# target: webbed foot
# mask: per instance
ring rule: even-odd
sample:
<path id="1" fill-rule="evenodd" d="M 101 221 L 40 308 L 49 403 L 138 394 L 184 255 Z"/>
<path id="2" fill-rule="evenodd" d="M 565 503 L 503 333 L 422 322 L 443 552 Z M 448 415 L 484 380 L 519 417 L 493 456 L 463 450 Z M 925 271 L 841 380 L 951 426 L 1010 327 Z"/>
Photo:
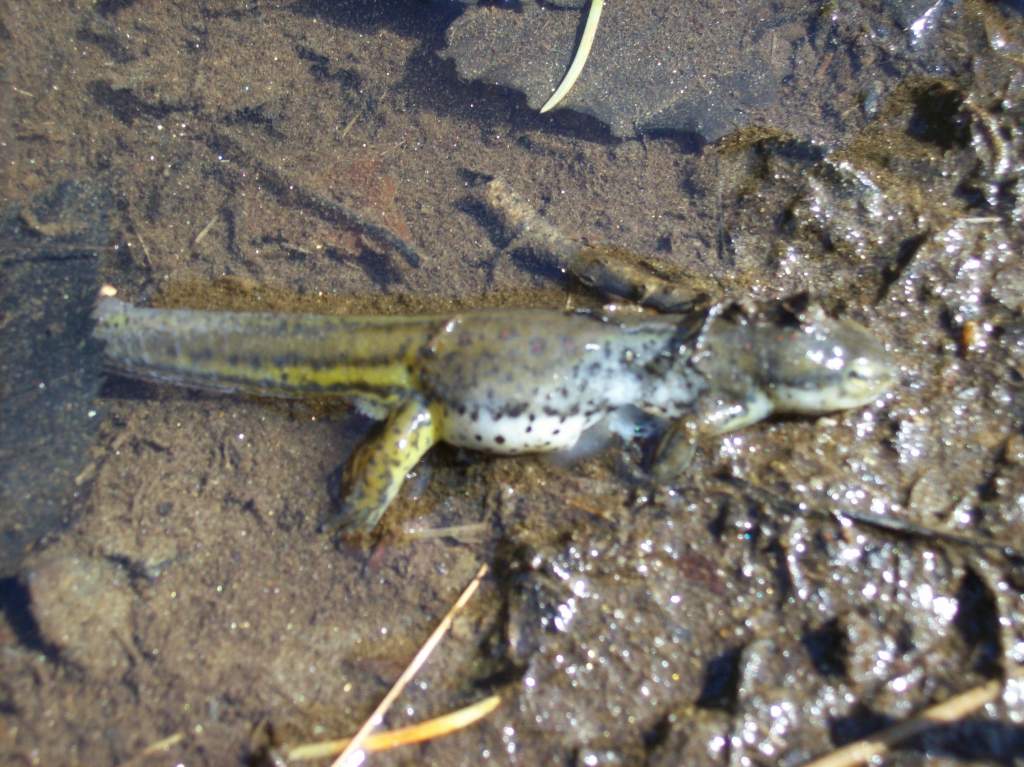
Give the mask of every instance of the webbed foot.
<path id="1" fill-rule="evenodd" d="M 684 474 L 691 464 L 696 451 L 697 425 L 690 419 L 682 419 L 669 425 L 661 437 L 655 450 L 650 468 L 650 474 L 658 484 L 670 484 Z"/>

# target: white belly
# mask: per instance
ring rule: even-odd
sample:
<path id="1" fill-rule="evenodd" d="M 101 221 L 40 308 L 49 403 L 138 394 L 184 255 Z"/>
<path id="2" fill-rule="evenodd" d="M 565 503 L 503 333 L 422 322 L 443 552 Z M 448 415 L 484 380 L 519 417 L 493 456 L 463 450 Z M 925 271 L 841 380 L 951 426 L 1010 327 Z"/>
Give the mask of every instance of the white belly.
<path id="1" fill-rule="evenodd" d="M 459 414 L 448 410 L 445 414 L 444 441 L 456 446 L 498 453 L 512 454 L 534 452 L 545 452 L 569 448 L 575 445 L 583 431 L 599 418 L 595 417 L 588 420 L 579 414 L 572 416 L 546 415 L 542 413 L 526 413 L 516 416 L 496 417 L 485 409 L 480 409 L 474 418 L 471 413 Z"/>

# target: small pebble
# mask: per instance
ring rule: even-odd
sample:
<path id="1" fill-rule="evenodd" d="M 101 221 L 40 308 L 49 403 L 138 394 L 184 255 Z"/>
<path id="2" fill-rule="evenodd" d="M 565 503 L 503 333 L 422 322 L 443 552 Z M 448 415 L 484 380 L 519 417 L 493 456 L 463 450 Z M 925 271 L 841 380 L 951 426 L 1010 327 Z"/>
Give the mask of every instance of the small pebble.
<path id="1" fill-rule="evenodd" d="M 1024 435 L 1020 434 L 1013 434 L 1007 439 L 1004 450 L 1004 462 L 1010 465 L 1020 465 L 1024 464 Z"/>
<path id="2" fill-rule="evenodd" d="M 30 598 L 30 609 L 44 643 L 58 650 L 62 658 L 80 667 L 93 677 L 102 678 L 126 671 L 130 662 L 122 646 L 131 638 L 131 609 L 133 594 L 121 570 L 105 560 L 75 555 L 45 555 L 29 565 L 25 579 Z"/>

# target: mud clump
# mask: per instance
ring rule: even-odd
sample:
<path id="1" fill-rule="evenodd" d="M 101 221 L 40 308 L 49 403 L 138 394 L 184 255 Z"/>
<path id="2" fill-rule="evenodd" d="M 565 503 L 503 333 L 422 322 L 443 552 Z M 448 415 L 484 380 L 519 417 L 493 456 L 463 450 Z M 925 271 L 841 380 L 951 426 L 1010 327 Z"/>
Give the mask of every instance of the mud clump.
<path id="1" fill-rule="evenodd" d="M 30 563 L 23 578 L 30 597 L 30 609 L 43 646 L 55 649 L 62 660 L 83 669 L 90 676 L 100 679 L 119 676 L 130 667 L 131 660 L 125 649 L 130 645 L 133 594 L 123 573 L 118 567 L 104 560 L 71 554 L 66 556 L 45 555 Z"/>

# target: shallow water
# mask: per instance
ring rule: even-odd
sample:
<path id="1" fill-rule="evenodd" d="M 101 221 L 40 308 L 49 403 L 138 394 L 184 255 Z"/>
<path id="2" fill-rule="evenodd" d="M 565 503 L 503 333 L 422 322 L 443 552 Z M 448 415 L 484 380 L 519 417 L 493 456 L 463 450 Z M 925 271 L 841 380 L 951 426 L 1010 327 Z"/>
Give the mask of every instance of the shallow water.
<path id="1" fill-rule="evenodd" d="M 804 94 L 828 119 L 802 111 L 791 124 L 733 117 L 719 136 L 668 133 L 621 140 L 594 118 L 568 110 L 541 116 L 507 86 L 463 81 L 442 54 L 460 4 L 394 1 L 194 6 L 127 2 L 59 6 L 25 1 L 0 11 L 5 48 L 4 197 L 22 234 L 46 245 L 60 233 L 19 214 L 67 180 L 89 181 L 110 196 L 108 242 L 92 243 L 98 276 L 141 304 L 363 312 L 444 312 L 460 307 L 589 304 L 593 297 L 508 243 L 481 207 L 473 185 L 480 174 L 504 178 L 567 233 L 643 255 L 668 274 L 686 276 L 719 295 L 777 298 L 808 289 L 829 309 L 869 325 L 900 360 L 900 386 L 870 407 L 828 418 L 775 420 L 701 445 L 687 476 L 652 495 L 640 480 L 638 447 L 613 448 L 568 469 L 534 457 L 499 459 L 438 448 L 385 519 L 389 534 L 372 550 L 334 545 L 315 528 L 336 501 L 338 472 L 372 424 L 345 409 L 219 397 L 111 378 L 96 401 L 73 406 L 104 418 L 68 420 L 68 441 L 89 443 L 62 472 L 80 480 L 61 500 L 68 525 L 50 532 L 0 584 L 0 762 L 242 764 L 260 745 L 335 737 L 356 731 L 482 561 L 494 572 L 386 721 L 395 728 L 500 692 L 504 704 L 479 725 L 441 740 L 373 757 L 372 764 L 797 764 L 999 674 L 1007 679 L 1005 696 L 961 725 L 932 731 L 892 758 L 898 764 L 1001 764 L 1023 750 L 1024 351 L 1021 175 L 1024 26 L 1010 3 L 941 3 L 942 21 L 929 31 L 927 71 L 908 65 L 916 33 L 902 16 L 922 4 L 886 4 L 845 14 L 827 4 L 807 40 L 787 25 L 794 65 L 823 79 Z M 844 42 L 864 17 L 887 22 L 856 51 L 877 66 L 877 87 L 863 88 Z M 551 67 L 545 47 L 521 61 L 528 81 L 557 80 L 570 53 L 556 44 Z M 42 457 L 18 476 L 28 486 L 50 482 L 53 464 Z M 467 525 L 465 537 L 404 535 L 403 531 Z M 6 350 L 27 301 L 0 318 Z M 166 754 L 140 757 L 149 743 L 180 733 Z M 570 45 L 577 25 L 568 9 L 556 25 Z M 499 19 L 517 12 L 498 4 L 471 11 Z M 857 110 L 830 109 L 829 94 L 845 94 Z M 6 263 L 0 290 L 17 292 Z M 84 348 L 69 365 L 95 364 Z"/>

